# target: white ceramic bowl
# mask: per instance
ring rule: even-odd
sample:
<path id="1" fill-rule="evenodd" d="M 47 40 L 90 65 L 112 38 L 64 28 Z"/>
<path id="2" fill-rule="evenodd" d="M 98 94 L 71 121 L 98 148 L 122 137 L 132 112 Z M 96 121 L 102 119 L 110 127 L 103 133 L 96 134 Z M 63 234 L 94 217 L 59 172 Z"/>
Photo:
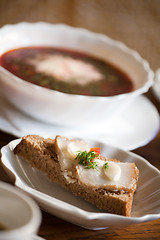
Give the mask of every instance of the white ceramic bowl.
<path id="1" fill-rule="evenodd" d="M 37 86 L 22 80 L 9 72 L 2 67 L 0 67 L 0 82 L 2 90 L 9 101 L 22 111 L 37 119 L 54 124 L 63 125 L 68 125 L 91 124 L 105 119 L 107 121 L 117 114 L 136 97 L 148 91 L 153 83 L 153 73 L 150 68 L 148 63 L 136 52 L 130 49 L 120 42 L 113 40 L 102 34 L 96 34 L 86 30 L 78 28 L 74 28 L 63 24 L 52 24 L 40 22 L 36 23 L 27 23 L 24 22 L 13 25 L 6 25 L 0 29 L 0 55 L 9 50 L 20 47 L 35 46 L 51 46 L 67 48 L 84 52 L 107 61 L 121 69 L 132 79 L 134 86 L 134 91 L 124 94 L 108 97 L 98 97 L 67 94 Z"/>
<path id="2" fill-rule="evenodd" d="M 41 222 L 41 213 L 36 203 L 29 197 L 20 190 L 16 189 L 16 187 L 14 187 L 6 183 L 2 182 L 0 182 L 0 224 L 6 228 L 6 230 L 4 230 L 0 231 L 0 239 L 3 240 L 31 240 L 35 239 L 34 236 L 37 232 Z"/>

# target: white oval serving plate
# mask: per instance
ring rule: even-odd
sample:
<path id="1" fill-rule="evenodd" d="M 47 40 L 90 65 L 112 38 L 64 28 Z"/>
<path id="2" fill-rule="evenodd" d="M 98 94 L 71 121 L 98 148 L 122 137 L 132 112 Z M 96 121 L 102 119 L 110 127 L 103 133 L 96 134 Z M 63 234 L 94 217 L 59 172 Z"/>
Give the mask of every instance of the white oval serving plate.
<path id="1" fill-rule="evenodd" d="M 2 148 L 2 165 L 11 178 L 15 181 L 16 186 L 22 189 L 35 199 L 42 209 L 54 215 L 67 221 L 85 228 L 95 230 L 112 227 L 116 228 L 119 227 L 123 227 L 131 224 L 140 223 L 153 220 L 160 218 L 160 171 L 143 158 L 137 155 L 97 141 L 91 140 L 87 140 L 90 146 L 94 146 L 101 147 L 102 155 L 109 157 L 116 158 L 123 162 L 135 162 L 135 163 L 139 169 L 140 173 L 137 190 L 134 197 L 132 212 L 131 217 L 121 216 L 100 211 L 94 206 L 81 198 L 75 196 L 70 192 L 64 189 L 59 185 L 48 180 L 46 176 L 33 168 L 30 168 L 28 164 L 20 158 L 13 154 L 13 150 L 20 140 L 18 138 Z"/>

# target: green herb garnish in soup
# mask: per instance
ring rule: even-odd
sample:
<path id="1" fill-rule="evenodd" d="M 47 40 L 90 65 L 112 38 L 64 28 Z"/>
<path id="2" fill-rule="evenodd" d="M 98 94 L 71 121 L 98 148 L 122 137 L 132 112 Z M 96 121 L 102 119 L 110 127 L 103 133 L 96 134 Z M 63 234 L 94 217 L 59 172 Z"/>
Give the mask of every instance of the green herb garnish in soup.
<path id="1" fill-rule="evenodd" d="M 124 73 L 120 70 L 108 63 L 103 60 L 93 57 L 84 53 L 63 49 L 59 49 L 51 47 L 27 47 L 25 48 L 15 49 L 7 52 L 2 55 L 0 59 L 0 65 L 15 75 L 19 77 L 24 80 L 43 87 L 62 92 L 66 93 L 83 95 L 94 96 L 111 96 L 125 93 L 133 91 L 133 84 L 130 78 Z"/>

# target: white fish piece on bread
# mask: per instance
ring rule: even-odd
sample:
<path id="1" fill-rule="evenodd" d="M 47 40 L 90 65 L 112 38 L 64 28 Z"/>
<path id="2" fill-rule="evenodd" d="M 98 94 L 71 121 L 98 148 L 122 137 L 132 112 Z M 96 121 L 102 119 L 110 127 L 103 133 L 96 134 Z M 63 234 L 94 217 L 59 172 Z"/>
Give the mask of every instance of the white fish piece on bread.
<path id="1" fill-rule="evenodd" d="M 54 139 L 45 139 L 37 135 L 29 135 L 23 137 L 20 143 L 14 148 L 14 153 L 26 160 L 31 166 L 36 168 L 45 173 L 50 180 L 57 182 L 67 189 L 72 191 L 76 195 L 81 197 L 107 212 L 127 216 L 131 215 L 133 196 L 136 189 L 138 179 L 139 171 L 134 163 L 121 163 L 115 159 L 109 159 L 100 155 L 95 158 L 97 165 L 96 169 L 86 169 L 86 167 L 79 164 L 78 160 L 75 160 L 78 151 L 89 151 L 90 148 L 87 143 L 81 140 L 74 140 L 64 137 L 58 136 Z M 108 169 L 103 168 L 107 160 L 108 165 Z M 108 175 L 107 170 L 111 172 Z"/>

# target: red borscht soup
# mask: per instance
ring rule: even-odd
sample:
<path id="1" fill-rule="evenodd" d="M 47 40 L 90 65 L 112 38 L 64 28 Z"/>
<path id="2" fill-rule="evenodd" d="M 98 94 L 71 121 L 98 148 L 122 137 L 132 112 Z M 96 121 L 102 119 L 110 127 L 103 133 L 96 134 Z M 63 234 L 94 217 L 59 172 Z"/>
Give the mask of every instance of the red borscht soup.
<path id="1" fill-rule="evenodd" d="M 54 90 L 66 93 L 73 94 L 93 96 L 111 96 L 125 93 L 133 91 L 133 84 L 130 78 L 123 72 L 105 61 L 83 53 L 69 50 L 65 49 L 61 49 L 50 47 L 27 47 L 12 50 L 5 53 L 1 56 L 0 61 L 0 65 L 15 75 L 24 80 L 37 85 Z"/>

